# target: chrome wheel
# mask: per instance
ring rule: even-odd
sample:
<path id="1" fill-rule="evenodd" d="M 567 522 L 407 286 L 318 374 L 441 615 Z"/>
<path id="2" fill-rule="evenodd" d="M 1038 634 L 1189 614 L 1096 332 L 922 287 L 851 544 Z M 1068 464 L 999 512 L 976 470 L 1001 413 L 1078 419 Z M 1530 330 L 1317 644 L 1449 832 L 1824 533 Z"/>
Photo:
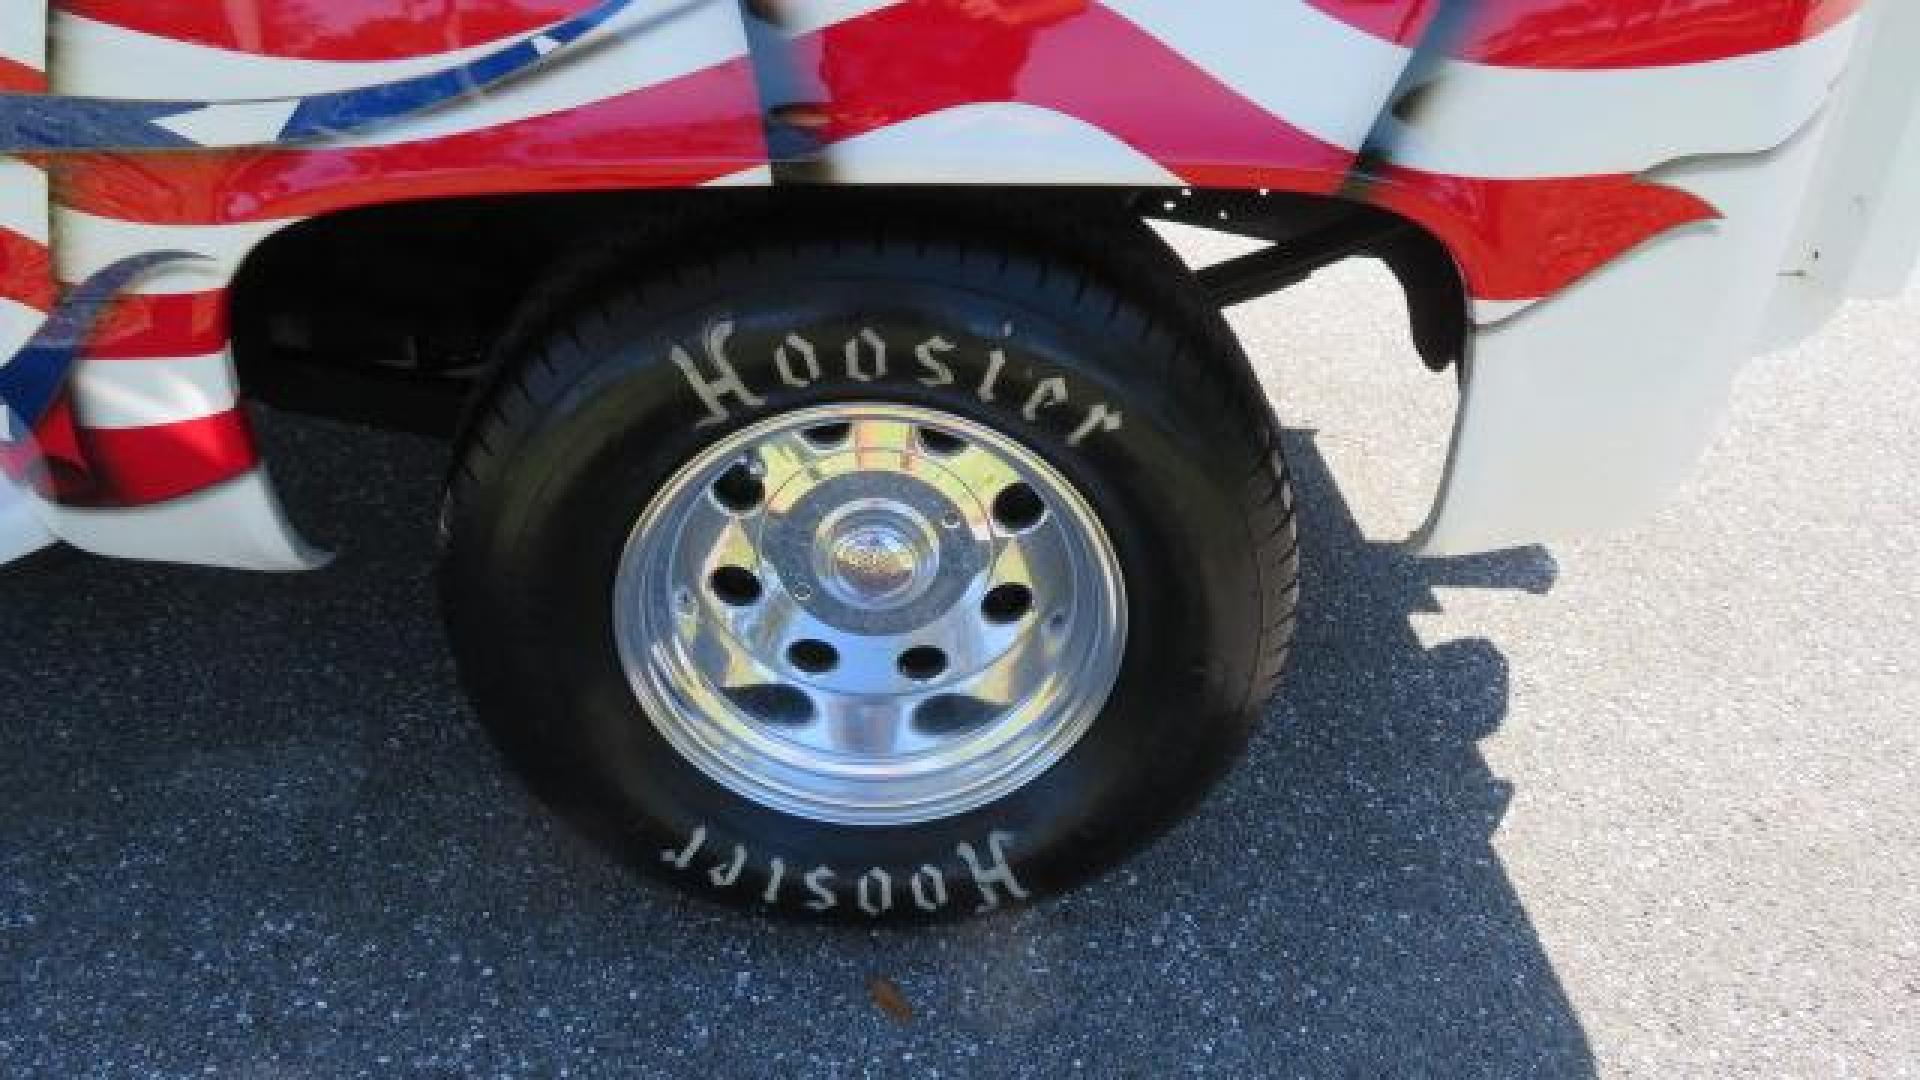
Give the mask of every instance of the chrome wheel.
<path id="1" fill-rule="evenodd" d="M 614 624 L 621 663 L 640 704 L 664 738 L 707 776 L 759 804 L 813 820 L 856 825 L 907 825 L 958 814 L 1001 798 L 1039 776 L 1068 752 L 1103 707 L 1118 675 L 1126 631 L 1124 590 L 1117 559 L 1091 507 L 1051 466 L 1011 438 L 953 414 L 890 404 L 853 404 L 798 410 L 736 433 L 700 454 L 658 492 L 627 539 L 615 584 Z"/>

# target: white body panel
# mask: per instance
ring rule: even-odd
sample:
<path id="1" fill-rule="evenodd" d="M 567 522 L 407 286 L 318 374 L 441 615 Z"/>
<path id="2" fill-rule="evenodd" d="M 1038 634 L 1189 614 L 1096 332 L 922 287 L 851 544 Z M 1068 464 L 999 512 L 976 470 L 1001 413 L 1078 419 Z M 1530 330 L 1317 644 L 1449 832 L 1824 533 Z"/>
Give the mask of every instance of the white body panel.
<path id="1" fill-rule="evenodd" d="M 1504 179 L 1634 173 L 1685 157 L 1753 153 L 1781 145 L 1825 102 L 1833 84 L 1849 64 L 1860 19 L 1847 19 L 1818 37 L 1792 47 L 1719 61 L 1664 67 L 1584 71 L 1496 67 L 1457 61 L 1440 64 L 1422 90 L 1414 127 L 1387 118 L 1396 163 L 1427 172 Z"/>
<path id="2" fill-rule="evenodd" d="M 176 500 L 138 508 L 90 509 L 39 503 L 42 519 L 53 533 L 74 546 L 104 556 L 273 572 L 291 572 L 317 568 L 327 563 L 331 556 L 306 544 L 285 517 L 273 487 L 265 473 L 257 469 L 225 483 Z"/>
<path id="3" fill-rule="evenodd" d="M 1419 555 L 1445 556 L 1595 534 L 1629 525 L 1658 505 L 1687 477 L 1719 427 L 1736 373 L 1750 356 L 1813 331 L 1849 292 L 1878 292 L 1905 282 L 1920 244 L 1920 131 L 1911 65 L 1920 44 L 1920 4 L 1872 6 L 1861 29 L 1867 44 L 1815 121 L 1779 150 L 1760 155 L 1696 159 L 1655 172 L 1651 178 L 1700 195 L 1723 216 L 1657 238 L 1566 291 L 1476 333 L 1446 476 L 1427 524 L 1410 543 Z"/>
<path id="4" fill-rule="evenodd" d="M 12 357 L 19 348 L 31 339 L 44 320 L 44 313 L 8 298 L 0 297 L 0 358 Z"/>
<path id="5" fill-rule="evenodd" d="M 884 184 L 1000 182 L 1014 184 L 1077 183 L 1114 183 L 1113 177 L 1130 177 L 1125 183 L 1148 187 L 1178 187 L 1182 181 L 1158 163 L 1100 128 L 1055 111 L 1017 103 L 994 103 L 963 106 L 923 116 L 839 143 L 833 152 L 836 177 L 846 183 Z"/>
<path id="6" fill-rule="evenodd" d="M 1706 197 L 1728 215 L 1656 239 L 1557 298 L 1479 332 L 1465 375 L 1452 455 L 1433 516 L 1414 545 L 1422 555 L 1447 556 L 1586 535 L 1628 524 L 1654 507 L 1685 477 L 1714 434 L 1733 382 L 1771 299 L 1776 271 L 1791 239 L 1792 222 L 1769 209 L 1796 203 L 1812 171 L 1820 143 L 1815 130 L 1769 156 L 1763 168 L 1749 160 L 1723 159 L 1667 171 L 1661 179 Z"/>
<path id="7" fill-rule="evenodd" d="M 1916 108 L 1914 60 L 1920 53 L 1920 3 L 1879 3 L 1869 10 L 1865 42 L 1841 98 L 1835 103 L 1832 136 L 1802 214 L 1789 256 L 1783 266 L 1769 321 L 1756 347 L 1781 348 L 1813 331 L 1845 297 L 1894 296 L 1920 283 L 1915 274 L 1920 248 L 1920 108 Z"/>
<path id="8" fill-rule="evenodd" d="M 140 428 L 189 421 L 227 412 L 238 404 L 230 360 L 225 351 L 205 356 L 81 364 L 70 385 L 82 425 L 96 429 Z"/>

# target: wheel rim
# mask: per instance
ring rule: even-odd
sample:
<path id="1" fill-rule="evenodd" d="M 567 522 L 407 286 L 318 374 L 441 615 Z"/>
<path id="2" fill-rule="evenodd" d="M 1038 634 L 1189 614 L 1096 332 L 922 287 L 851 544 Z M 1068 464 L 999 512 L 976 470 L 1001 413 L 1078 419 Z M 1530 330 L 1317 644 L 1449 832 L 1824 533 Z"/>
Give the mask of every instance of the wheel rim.
<path id="1" fill-rule="evenodd" d="M 809 408 L 770 419 L 716 443 L 679 471 L 654 497 L 626 542 L 614 587 L 614 627 L 621 661 L 639 703 L 663 736 L 698 769 L 738 794 L 776 810 L 813 820 L 854 825 L 903 825 L 961 814 L 1018 790 L 1063 758 L 1098 716 L 1118 676 L 1127 628 L 1119 563 L 1092 508 L 1055 469 L 1018 442 L 957 415 L 901 405 L 872 403 Z"/>

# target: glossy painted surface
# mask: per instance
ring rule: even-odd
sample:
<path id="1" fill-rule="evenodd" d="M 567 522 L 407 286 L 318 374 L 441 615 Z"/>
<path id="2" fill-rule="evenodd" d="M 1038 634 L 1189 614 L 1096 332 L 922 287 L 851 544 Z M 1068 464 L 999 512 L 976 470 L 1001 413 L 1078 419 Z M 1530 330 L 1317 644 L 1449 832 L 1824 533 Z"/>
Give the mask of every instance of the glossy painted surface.
<path id="1" fill-rule="evenodd" d="M 200 257 L 138 275 L 74 354 L 65 396 L 33 421 L 50 468 L 38 478 L 53 504 L 140 510 L 258 474 L 225 355 L 225 286 L 255 243 L 290 222 L 364 204 L 466 194 L 770 183 L 1094 183 L 1275 189 L 1369 199 L 1420 222 L 1453 249 L 1484 322 L 1509 318 L 1675 229 L 1712 229 L 1720 210 L 1708 197 L 1661 180 L 1662 166 L 1707 154 L 1750 158 L 1754 169 L 1819 115 L 1851 56 L 1861 0 L 1224 0 L 767 0 L 353 0 L 8 0 L 0 16 L 0 156 L 0 271 L 0 359 L 13 354 L 59 307 L 62 290 L 157 250 Z M 116 555 L 191 548 L 192 539 L 127 534 Z M 290 537 L 256 562 L 285 562 L 299 547 Z"/>
<path id="2" fill-rule="evenodd" d="M 1787 48 L 1830 29 L 1859 10 L 1862 0 L 1495 0 L 1469 6 L 1450 51 L 1459 58 L 1487 64 L 1575 69 L 1629 68 L 1699 63 Z"/>
<path id="3" fill-rule="evenodd" d="M 1448 168 L 1444 151 L 1409 171 L 1394 169 L 1394 142 L 1418 141 L 1418 119 L 1395 131 L 1391 99 L 1420 47 L 1519 69 L 1622 69 L 1648 83 L 1664 77 L 1647 66 L 1692 64 L 1784 48 L 1834 28 L 1858 0 L 1485 0 L 1442 18 L 1432 0 L 1325 0 L 1180 6 L 1160 0 L 908 0 L 902 3 L 786 2 L 774 32 L 751 39 L 730 3 L 622 4 L 625 24 L 501 88 L 475 83 L 472 101 L 519 100 L 517 107 L 434 109 L 474 118 L 392 115 L 364 131 L 338 124 L 333 136 L 269 133 L 271 149 L 222 146 L 263 137 L 243 122 L 196 124 L 192 134 L 216 147 L 200 154 L 89 154 L 90 149 L 124 149 L 125 128 L 102 122 L 100 147 L 80 138 L 56 168 L 66 206 L 123 220 L 202 225 L 306 216 L 367 202 L 478 192 L 698 184 L 774 161 L 818 160 L 827 166 L 808 178 L 831 180 L 835 146 L 923 116 L 982 102 L 1020 102 L 1082 120 L 1192 184 L 1330 191 L 1352 180 L 1364 145 L 1389 165 L 1358 171 L 1458 243 L 1474 276 L 1543 295 L 1565 284 L 1570 260 L 1601 262 L 1650 234 L 1703 213 L 1622 178 L 1647 163 L 1609 173 L 1603 145 L 1578 170 L 1496 177 Z M 191 0 L 63 0 L 51 17 L 52 34 L 76 60 L 50 75 L 57 97 L 133 106 L 124 63 L 99 72 L 84 57 L 147 54 L 157 62 L 136 83 L 156 101 L 191 102 L 211 81 L 201 62 L 240 67 L 216 80 L 208 104 L 367 88 L 315 85 L 314 62 L 346 81 L 389 76 L 385 92 L 421 71 L 595 11 L 585 0 L 350 0 L 318 6 L 275 0 L 210 5 Z M 543 95 L 538 88 L 616 51 L 639 61 L 644 77 L 590 79 L 578 93 Z M 1530 130 L 1480 134 L 1507 144 L 1592 140 L 1583 133 Z M 1473 191 L 1475 179 L 1559 181 L 1576 176 L 1581 183 Z M 1556 221 L 1515 227 L 1529 206 L 1551 204 Z M 1773 103 L 1799 123 L 1818 101 Z M 1590 194 L 1596 214 L 1568 214 L 1559 209 Z M 1708 145 L 1716 119 L 1705 114 L 1696 125 Z M 976 182 L 995 182 L 992 161 L 982 160 Z M 660 62 L 667 52 L 708 62 Z"/>
<path id="4" fill-rule="evenodd" d="M 410 57 L 497 42 L 583 13 L 593 7 L 592 0 L 329 0 L 321 4 L 290 0 L 250 0 L 241 4 L 208 0 L 63 0 L 59 7 L 69 14 L 157 36 L 251 54 L 331 61 L 379 61 Z"/>

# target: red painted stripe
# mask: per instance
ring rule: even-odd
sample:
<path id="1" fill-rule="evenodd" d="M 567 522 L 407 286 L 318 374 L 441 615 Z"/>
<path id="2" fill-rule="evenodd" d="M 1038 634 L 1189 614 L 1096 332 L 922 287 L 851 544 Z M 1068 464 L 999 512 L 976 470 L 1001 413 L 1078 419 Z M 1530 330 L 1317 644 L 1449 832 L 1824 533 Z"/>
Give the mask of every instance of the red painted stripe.
<path id="1" fill-rule="evenodd" d="M 270 56 L 335 61 L 380 61 L 435 54 L 483 44 L 524 33 L 588 10 L 596 0 L 488 0 L 456 3 L 452 0 L 325 0 L 311 3 L 258 0 L 224 3 L 213 0 L 56 0 L 55 6 L 73 14 L 144 33 L 225 49 Z"/>
<path id="2" fill-rule="evenodd" d="M 825 142 L 834 143 L 941 110 L 979 102 L 1020 102 L 1065 113 L 1102 129 L 1195 184 L 1213 184 L 1263 168 L 1287 170 L 1301 190 L 1331 191 L 1355 161 L 1353 152 L 1321 142 L 1266 112 L 1135 24 L 1100 6 L 1074 5 L 1075 14 L 1043 23 L 1008 25 L 966 14 L 948 4 L 904 3 L 836 26 L 795 44 L 795 68 L 819 73 L 824 104 L 810 111 L 809 129 Z M 1126 78 L 1113 78 L 1116 67 L 1124 67 Z"/>
<path id="3" fill-rule="evenodd" d="M 1035 43 L 1033 70 L 1020 78 L 1017 100 L 1072 115 L 1110 133 L 1198 186 L 1228 185 L 1251 168 L 1285 172 L 1286 179 L 1259 185 L 1325 193 L 1335 189 L 1355 163 L 1355 152 L 1322 141 L 1274 116 L 1140 27 L 1098 6 Z M 1110 65 L 1121 56 L 1129 77 L 1113 79 Z"/>
<path id="4" fill-rule="evenodd" d="M 1549 296 L 1656 236 L 1682 226 L 1719 217 L 1715 208 L 1690 193 L 1625 176 L 1503 181 L 1448 176 L 1392 167 L 1375 176 L 1368 200 L 1407 216 L 1435 233 L 1460 262 L 1472 295 L 1485 300 L 1522 300 Z"/>
<path id="5" fill-rule="evenodd" d="M 1565 69 L 1611 69 L 1703 63 L 1791 47 L 1828 31 L 1861 9 L 1864 0 L 1572 0 L 1483 0 L 1470 6 L 1450 51 L 1461 58 L 1494 65 Z"/>
<path id="6" fill-rule="evenodd" d="M 444 138 L 392 146 L 264 151 L 253 149 L 199 153 L 75 154 L 52 159 L 61 201 L 72 208 L 107 217 L 161 224 L 215 224 L 309 216 L 354 206 L 462 195 L 693 186 L 766 161 L 764 130 L 750 62 L 742 58 L 639 91 L 569 111 Z"/>
<path id="7" fill-rule="evenodd" d="M 48 86 L 47 76 L 41 71 L 4 57 L 0 57 L 0 93 L 44 93 Z"/>
<path id="8" fill-rule="evenodd" d="M 43 497 L 57 501 L 68 495 L 78 496 L 90 486 L 77 426 L 72 411 L 70 393 L 63 392 L 35 427 L 32 441 L 25 446 L 26 460 L 13 461 L 11 468 L 15 477 L 29 482 Z"/>
<path id="9" fill-rule="evenodd" d="M 1409 46 L 1417 45 L 1441 7 L 1442 0 L 1306 0 L 1314 7 L 1371 35 Z"/>
<path id="10" fill-rule="evenodd" d="M 42 448 L 53 468 L 55 497 L 66 506 L 135 507 L 170 501 L 234 478 L 252 469 L 257 462 L 252 433 L 243 412 L 234 410 L 199 419 L 153 427 L 122 429 L 72 428 L 72 446 L 60 446 L 42 435 Z"/>
<path id="11" fill-rule="evenodd" d="M 228 295 L 224 289 L 195 293 L 150 295 L 128 294 L 117 299 L 95 329 L 84 354 L 90 360 L 129 360 L 202 356 L 224 350 L 229 338 Z"/>
<path id="12" fill-rule="evenodd" d="M 9 299 L 44 312 L 51 310 L 56 298 L 50 255 L 46 248 L 33 239 L 5 230 L 0 230 L 0 298 Z"/>

